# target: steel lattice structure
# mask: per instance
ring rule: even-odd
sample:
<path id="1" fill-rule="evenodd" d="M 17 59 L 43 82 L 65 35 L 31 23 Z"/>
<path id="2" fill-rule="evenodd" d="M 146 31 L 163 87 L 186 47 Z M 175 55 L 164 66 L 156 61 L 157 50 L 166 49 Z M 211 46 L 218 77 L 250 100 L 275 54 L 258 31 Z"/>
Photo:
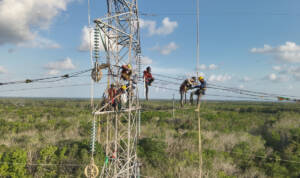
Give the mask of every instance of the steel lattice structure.
<path id="1" fill-rule="evenodd" d="M 94 113 L 94 122 L 96 117 L 100 118 L 101 123 L 98 129 L 98 136 L 105 150 L 106 158 L 105 163 L 97 166 L 102 167 L 100 173 L 100 177 L 139 177 L 139 167 L 136 153 L 138 137 L 140 129 L 140 107 L 137 83 L 140 71 L 140 55 L 141 51 L 140 47 L 139 28 L 138 7 L 137 0 L 107 0 L 107 15 L 103 18 L 98 18 L 94 20 L 95 25 L 94 34 L 94 54 L 95 64 L 98 65 L 99 49 L 101 44 L 105 50 L 106 58 L 104 61 L 107 67 L 107 89 L 112 82 L 118 87 L 125 84 L 129 85 L 128 88 L 128 105 L 124 108 L 118 111 L 108 109 L 102 110 L 110 107 L 107 105 L 95 109 Z M 124 81 L 120 79 L 120 66 L 130 64 L 133 66 L 132 80 L 128 81 Z M 95 141 L 95 125 L 93 125 L 92 143 Z M 92 150 L 94 145 L 92 144 Z"/>

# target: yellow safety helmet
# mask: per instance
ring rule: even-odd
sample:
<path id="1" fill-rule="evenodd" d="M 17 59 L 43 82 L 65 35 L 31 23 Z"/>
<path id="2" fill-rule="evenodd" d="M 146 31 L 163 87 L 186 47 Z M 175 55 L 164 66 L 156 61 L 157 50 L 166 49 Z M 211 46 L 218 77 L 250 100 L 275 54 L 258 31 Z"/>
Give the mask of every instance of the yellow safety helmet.
<path id="1" fill-rule="evenodd" d="M 122 85 L 122 87 L 120 87 L 124 90 L 126 90 L 127 89 L 126 85 Z"/>
<path id="2" fill-rule="evenodd" d="M 198 79 L 199 81 L 204 80 L 204 77 L 202 76 L 201 75 Z"/>
<path id="3" fill-rule="evenodd" d="M 127 65 L 129 69 L 133 69 L 132 68 L 131 64 L 129 64 Z"/>

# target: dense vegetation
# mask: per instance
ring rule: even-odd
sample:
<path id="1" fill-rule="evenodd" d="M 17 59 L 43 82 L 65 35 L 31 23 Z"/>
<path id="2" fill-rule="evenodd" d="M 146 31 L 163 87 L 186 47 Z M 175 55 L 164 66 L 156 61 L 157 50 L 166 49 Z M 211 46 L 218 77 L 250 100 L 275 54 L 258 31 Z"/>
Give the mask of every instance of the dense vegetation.
<path id="1" fill-rule="evenodd" d="M 203 165 L 204 177 L 300 177 L 300 105 L 292 103 L 226 102 L 206 102 L 201 104 L 201 121 L 203 153 Z M 0 177 L 83 177 L 83 169 L 89 162 L 91 114 L 88 101 L 84 100 L 50 99 L 0 99 Z M 189 106 L 182 110 L 176 110 L 174 119 L 172 115 L 172 103 L 167 101 L 152 101 L 143 104 L 142 123 L 142 132 L 138 146 L 138 154 L 143 164 L 141 169 L 142 175 L 152 177 L 197 177 L 198 171 L 198 134 L 197 121 L 193 108 Z M 95 160 L 97 165 L 102 166 L 105 159 L 101 143 L 97 143 L 96 148 Z"/>

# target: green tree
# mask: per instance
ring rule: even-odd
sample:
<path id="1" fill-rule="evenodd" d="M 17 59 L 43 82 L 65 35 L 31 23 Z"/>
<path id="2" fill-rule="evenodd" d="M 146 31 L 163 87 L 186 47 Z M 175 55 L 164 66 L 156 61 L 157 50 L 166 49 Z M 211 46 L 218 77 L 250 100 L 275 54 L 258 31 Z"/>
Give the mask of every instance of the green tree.
<path id="1" fill-rule="evenodd" d="M 143 138 L 145 139 L 141 139 L 139 143 L 138 152 L 139 156 L 147 160 L 153 167 L 157 167 L 162 163 L 166 162 L 167 154 L 165 150 L 166 150 L 166 145 L 164 142 L 152 139 L 153 138 Z"/>
<path id="2" fill-rule="evenodd" d="M 56 146 L 52 146 L 50 145 L 40 150 L 39 154 L 39 158 L 38 163 L 40 164 L 37 169 L 38 171 L 37 173 L 39 177 L 54 177 L 57 173 L 57 165 L 54 164 L 57 164 L 57 157 L 56 152 L 58 148 Z M 44 165 L 47 164 L 47 166 Z M 54 165 L 51 165 L 52 164 Z"/>
<path id="3" fill-rule="evenodd" d="M 23 177 L 27 177 L 26 163 L 27 159 L 27 155 L 25 151 L 21 149 L 16 149 L 16 150 L 9 152 L 7 152 L 1 156 L 1 161 L 3 162 L 0 166 L 0 175 L 6 177 L 16 178 Z"/>

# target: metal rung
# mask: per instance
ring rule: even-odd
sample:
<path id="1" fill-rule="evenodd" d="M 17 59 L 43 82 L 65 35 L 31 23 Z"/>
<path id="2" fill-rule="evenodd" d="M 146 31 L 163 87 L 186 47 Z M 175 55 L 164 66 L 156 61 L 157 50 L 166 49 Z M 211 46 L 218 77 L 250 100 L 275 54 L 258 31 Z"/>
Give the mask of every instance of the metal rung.
<path id="1" fill-rule="evenodd" d="M 117 111 L 97 111 L 92 114 L 96 115 L 102 115 L 111 113 L 115 113 L 128 112 L 138 110 L 140 109 L 140 107 L 138 108 L 134 108 L 128 109 Z"/>

